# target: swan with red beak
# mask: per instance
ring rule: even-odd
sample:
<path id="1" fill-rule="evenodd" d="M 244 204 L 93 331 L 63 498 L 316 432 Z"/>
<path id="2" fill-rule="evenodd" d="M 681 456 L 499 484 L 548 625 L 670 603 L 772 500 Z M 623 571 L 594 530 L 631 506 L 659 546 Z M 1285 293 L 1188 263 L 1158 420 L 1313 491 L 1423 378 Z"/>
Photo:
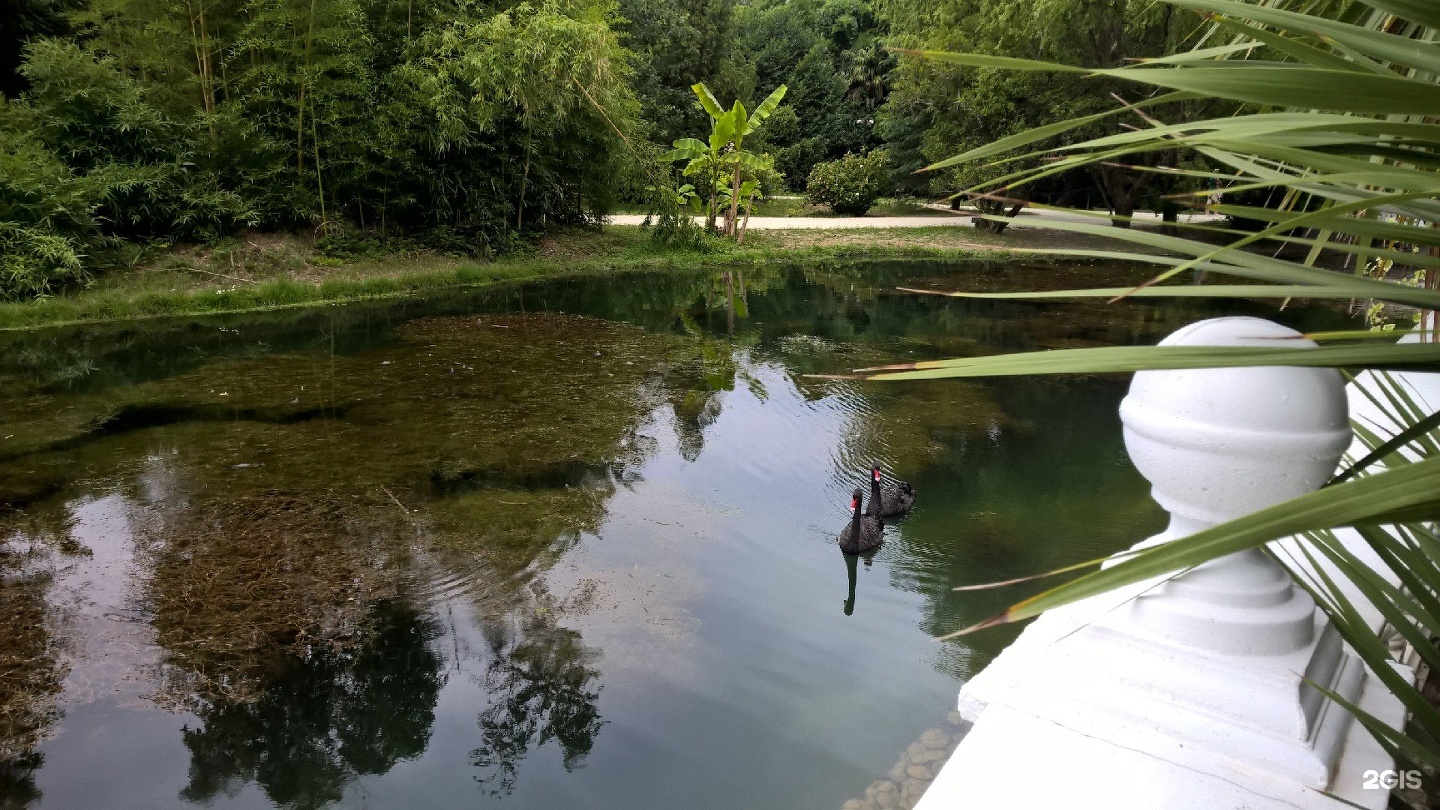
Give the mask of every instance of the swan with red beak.
<path id="1" fill-rule="evenodd" d="M 903 514 L 909 510 L 914 503 L 915 491 L 908 482 L 899 481 L 892 485 L 881 485 L 882 476 L 880 464 L 874 463 L 871 470 L 871 498 L 867 514 L 878 518 Z"/>
<path id="2" fill-rule="evenodd" d="M 847 554 L 859 554 L 878 547 L 883 541 L 883 525 L 878 518 L 862 513 L 863 491 L 857 487 L 853 493 L 850 507 L 853 513 L 852 520 L 840 533 L 838 541 L 842 551 Z"/>

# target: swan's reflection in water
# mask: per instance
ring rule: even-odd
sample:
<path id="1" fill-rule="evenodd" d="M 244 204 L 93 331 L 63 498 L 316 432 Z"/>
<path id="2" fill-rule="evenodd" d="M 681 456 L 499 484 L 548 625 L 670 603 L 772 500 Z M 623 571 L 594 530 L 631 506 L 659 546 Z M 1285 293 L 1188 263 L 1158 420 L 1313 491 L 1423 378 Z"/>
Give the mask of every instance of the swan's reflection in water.
<path id="1" fill-rule="evenodd" d="M 858 565 L 862 559 L 867 568 L 871 567 L 878 548 L 856 555 L 842 553 L 846 563 L 848 584 L 847 596 L 844 602 L 844 615 L 848 616 L 853 615 L 856 601 L 856 592 Z"/>

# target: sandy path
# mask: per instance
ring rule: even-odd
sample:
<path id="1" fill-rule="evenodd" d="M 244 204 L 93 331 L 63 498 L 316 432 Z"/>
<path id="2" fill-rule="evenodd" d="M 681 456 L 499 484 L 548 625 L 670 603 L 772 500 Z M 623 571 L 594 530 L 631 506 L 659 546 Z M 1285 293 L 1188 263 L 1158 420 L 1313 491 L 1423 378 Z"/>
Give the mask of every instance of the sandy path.
<path id="1" fill-rule="evenodd" d="M 755 230 L 825 230 L 867 228 L 907 228 L 971 226 L 974 213 L 966 211 L 952 213 L 947 209 L 936 208 L 944 215 L 869 217 L 775 217 L 758 216 L 750 218 L 748 228 Z M 1080 222 L 1108 226 L 1108 220 L 1102 217 L 1051 211 L 1028 210 L 1023 212 L 1010 228 L 1044 228 L 1056 221 Z M 642 215 L 627 214 L 609 216 L 609 222 L 618 225 L 640 225 L 646 218 Z M 1199 223 L 1217 218 L 1210 215 L 1190 214 L 1181 217 L 1181 221 Z M 1160 216 L 1148 213 L 1137 213 L 1134 218 L 1138 222 L 1160 222 Z M 696 221 L 703 224 L 704 217 L 696 216 Z"/>

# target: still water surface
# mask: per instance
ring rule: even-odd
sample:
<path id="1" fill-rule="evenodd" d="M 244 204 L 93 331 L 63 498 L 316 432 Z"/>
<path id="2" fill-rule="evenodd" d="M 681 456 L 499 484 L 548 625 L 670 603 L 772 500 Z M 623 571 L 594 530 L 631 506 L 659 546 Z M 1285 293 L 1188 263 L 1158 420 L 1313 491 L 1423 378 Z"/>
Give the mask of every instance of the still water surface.
<path id="1" fill-rule="evenodd" d="M 556 281 L 367 306 L 33 333 L 0 339 L 0 807 L 205 807 L 838 808 L 884 774 L 925 729 L 944 725 L 959 686 L 1014 636 L 1009 630 L 938 644 L 932 637 L 985 618 L 1019 593 L 953 593 L 953 585 L 1017 576 L 1114 551 L 1156 531 L 1163 519 L 1124 455 L 1116 410 L 1126 380 L 1113 376 L 887 384 L 818 380 L 803 375 L 961 354 L 1149 341 L 1213 311 L 1192 303 L 1046 304 L 967 302 L 893 292 L 895 285 L 1010 289 L 1115 285 L 1140 278 L 1122 268 L 968 264 L 753 268 L 731 274 L 641 274 Z M 871 560 L 845 559 L 833 540 L 872 459 L 916 486 L 920 499 Z M 1279 317 L 1306 329 L 1336 325 L 1334 312 L 1301 308 Z M 1227 309 L 1271 315 L 1257 304 Z"/>

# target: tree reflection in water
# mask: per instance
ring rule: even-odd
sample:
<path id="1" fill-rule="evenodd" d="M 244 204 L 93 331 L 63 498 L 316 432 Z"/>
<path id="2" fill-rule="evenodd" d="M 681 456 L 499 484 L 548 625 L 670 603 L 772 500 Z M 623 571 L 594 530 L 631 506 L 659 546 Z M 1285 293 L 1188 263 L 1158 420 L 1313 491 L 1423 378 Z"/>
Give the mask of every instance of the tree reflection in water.
<path id="1" fill-rule="evenodd" d="M 429 645 L 440 631 L 430 618 L 391 603 L 377 605 L 374 632 L 365 645 L 349 652 L 324 652 L 312 656 L 272 683 L 257 702 L 214 704 L 198 711 L 204 727 L 183 731 L 184 742 L 191 752 L 190 781 L 180 798 L 204 803 L 250 779 L 258 783 L 273 802 L 282 807 L 314 808 L 339 800 L 346 784 L 359 775 L 384 773 L 400 761 L 422 755 L 430 735 L 438 693 L 444 681 L 441 659 Z"/>
<path id="2" fill-rule="evenodd" d="M 70 538 L 70 515 L 62 506 L 38 507 L 25 516 L 9 510 L 0 491 L 0 731 L 0 810 L 29 807 L 42 797 L 34 779 L 45 758 L 36 748 L 50 736 L 59 714 L 56 703 L 69 668 L 63 642 L 51 630 L 64 619 L 54 615 L 45 597 L 52 581 L 51 571 L 68 560 L 91 553 Z"/>
<path id="3" fill-rule="evenodd" d="M 41 755 L 34 752 L 29 752 L 17 758 L 0 761 L 0 810 L 18 810 L 29 807 L 41 798 L 41 794 L 34 782 L 34 772 L 39 769 L 43 762 Z"/>
<path id="4" fill-rule="evenodd" d="M 494 656 L 483 677 L 482 686 L 489 693 L 490 705 L 478 717 L 483 744 L 471 752 L 471 764 L 485 772 L 475 778 L 489 788 L 492 796 L 508 795 L 515 788 L 520 764 L 531 747 L 540 747 L 553 739 L 558 742 L 567 772 L 579 765 L 589 753 L 603 724 L 597 706 L 600 691 L 598 670 L 591 665 L 598 654 L 584 645 L 578 631 L 556 626 L 548 609 L 540 608 L 517 628 L 493 627 L 487 635 Z"/>

